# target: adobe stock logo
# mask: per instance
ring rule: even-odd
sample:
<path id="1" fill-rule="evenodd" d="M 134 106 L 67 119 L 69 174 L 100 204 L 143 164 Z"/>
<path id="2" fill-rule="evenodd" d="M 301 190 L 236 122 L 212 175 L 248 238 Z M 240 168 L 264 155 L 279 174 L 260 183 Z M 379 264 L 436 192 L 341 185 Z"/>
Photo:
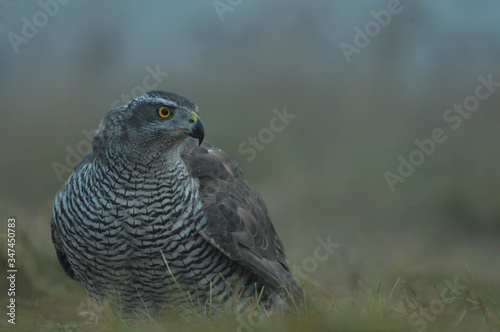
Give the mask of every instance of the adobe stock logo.
<path id="1" fill-rule="evenodd" d="M 315 238 L 318 244 L 315 248 L 311 256 L 309 256 L 303 259 L 300 265 L 296 265 L 290 266 L 291 273 L 296 282 L 300 285 L 304 283 L 305 281 L 310 279 L 310 275 L 318 269 L 319 265 L 327 260 L 334 254 L 335 250 L 341 246 L 339 243 L 332 242 L 331 236 L 329 235 L 324 239 L 320 237 Z M 239 312 L 237 312 L 236 318 L 239 323 L 236 331 L 247 331 L 251 332 L 260 327 L 265 320 L 266 315 L 255 315 L 255 311 L 248 312 L 248 310 L 244 316 Z"/>
<path id="2" fill-rule="evenodd" d="M 41 9 L 33 14 L 31 21 L 26 17 L 21 17 L 22 24 L 21 31 L 21 35 L 11 32 L 7 34 L 10 43 L 15 53 L 19 53 L 19 46 L 22 44 L 26 44 L 38 34 L 39 30 L 47 25 L 50 18 L 54 18 L 59 12 L 60 6 L 69 3 L 70 0 L 47 0 L 45 1 L 41 0 L 37 2 Z"/>
<path id="3" fill-rule="evenodd" d="M 288 113 L 285 105 L 281 112 L 276 108 L 273 109 L 272 112 L 275 116 L 271 118 L 269 122 L 269 126 L 261 129 L 256 136 L 248 136 L 246 141 L 244 141 L 239 144 L 237 149 L 240 154 L 245 155 L 250 155 L 247 159 L 248 163 L 252 161 L 256 158 L 258 151 L 263 151 L 267 145 L 273 141 L 275 133 L 282 132 L 290 122 L 290 120 L 295 119 L 296 115 Z"/>
<path id="4" fill-rule="evenodd" d="M 214 0 L 212 3 L 215 10 L 221 22 L 224 21 L 224 13 L 234 11 L 234 8 L 240 5 L 243 1 L 244 0 L 227 0 L 223 1 L 219 0 Z"/>
<path id="5" fill-rule="evenodd" d="M 401 155 L 398 156 L 399 165 L 397 168 L 397 175 L 393 172 L 389 171 L 384 172 L 384 177 L 391 191 L 394 193 L 396 184 L 405 182 L 406 179 L 413 174 L 417 167 L 421 166 L 427 158 L 434 154 L 438 145 L 443 143 L 449 139 L 445 129 L 438 127 L 432 130 L 430 134 L 430 138 L 416 139 L 414 141 L 416 148 L 410 152 L 407 158 Z M 494 82 L 491 73 L 485 79 L 482 75 L 478 77 L 479 84 L 475 88 L 474 93 L 464 98 L 461 104 L 455 103 L 452 108 L 447 109 L 443 114 L 443 121 L 453 130 L 459 129 L 462 125 L 463 121 L 471 117 L 472 114 L 479 109 L 481 102 L 487 100 L 496 90 L 500 86 L 500 82 Z"/>
<path id="6" fill-rule="evenodd" d="M 391 23 L 393 17 L 399 14 L 404 10 L 404 6 L 402 5 L 400 0 L 388 0 L 387 2 L 386 9 L 382 9 L 378 11 L 371 10 L 370 15 L 374 18 L 365 24 L 363 29 L 357 26 L 353 28 L 355 34 L 353 38 L 353 45 L 343 41 L 339 45 L 339 46 L 348 64 L 351 63 L 353 54 L 360 54 L 362 50 L 369 46 L 372 40 L 378 36 L 382 31 L 385 28 Z M 406 1 L 410 2 L 413 0 L 408 0 Z"/>
<path id="7" fill-rule="evenodd" d="M 466 284 L 460 284 L 457 276 L 452 281 L 445 279 L 443 288 L 438 288 L 438 284 L 434 282 L 434 287 L 437 291 L 438 297 L 424 303 L 421 303 L 415 292 L 407 282 L 399 278 L 390 293 L 389 298 L 390 301 L 397 292 L 401 292 L 400 297 L 395 297 L 399 302 L 398 308 L 393 308 L 402 313 L 407 317 L 411 331 L 424 332 L 432 323 L 436 321 L 437 317 L 443 314 L 448 307 L 453 303 L 458 301 L 462 302 L 461 308 L 462 312 L 462 317 L 455 323 L 455 327 L 460 321 L 468 308 L 464 307 L 470 291 Z"/>
<path id="8" fill-rule="evenodd" d="M 332 242 L 330 234 L 326 237 L 326 241 L 319 237 L 318 236 L 316 240 L 318 244 L 314 250 L 313 255 L 308 257 L 304 258 L 300 265 L 294 265 L 290 267 L 293 276 L 295 280 L 299 282 L 299 284 L 309 279 L 311 273 L 315 272 L 319 266 L 319 263 L 325 261 L 333 254 L 335 250 L 341 246 L 339 243 Z"/>
<path id="9" fill-rule="evenodd" d="M 149 91 L 154 90 L 158 87 L 169 74 L 168 72 L 163 72 L 160 68 L 160 64 L 157 64 L 154 70 L 149 65 L 144 68 L 149 73 L 145 75 L 142 80 L 142 84 L 135 85 L 131 90 L 129 94 L 123 93 L 121 94 L 120 98 L 115 99 L 110 106 L 112 110 L 117 107 L 125 104 L 131 100 L 136 98 L 140 96 Z"/>
<path id="10" fill-rule="evenodd" d="M 52 168 L 60 183 L 64 181 L 64 177 L 66 173 L 69 175 L 73 172 L 74 167 L 80 162 L 83 157 L 92 152 L 92 145 L 93 137 L 96 131 L 96 129 L 90 131 L 84 130 L 81 131 L 85 139 L 80 140 L 77 145 L 75 149 L 68 145 L 67 145 L 65 149 L 67 153 L 65 159 L 65 164 L 55 161 L 51 163 Z"/>

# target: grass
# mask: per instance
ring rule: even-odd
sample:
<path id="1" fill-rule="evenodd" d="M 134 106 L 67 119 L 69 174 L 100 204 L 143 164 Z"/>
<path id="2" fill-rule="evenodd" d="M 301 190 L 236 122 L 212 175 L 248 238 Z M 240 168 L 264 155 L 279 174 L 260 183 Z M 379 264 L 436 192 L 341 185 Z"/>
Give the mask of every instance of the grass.
<path id="1" fill-rule="evenodd" d="M 242 314 L 233 309 L 196 310 L 192 302 L 186 297 L 188 307 L 184 313 L 174 312 L 162 312 L 158 317 L 139 316 L 134 319 L 123 318 L 117 306 L 107 303 L 100 305 L 92 302 L 77 283 L 64 281 L 63 288 L 55 292 L 48 290 L 33 298 L 19 298 L 19 311 L 16 328 L 33 331 L 188 331 L 205 330 L 262 331 L 301 331 L 305 330 L 324 331 L 382 330 L 387 331 L 498 331 L 500 327 L 498 304 L 486 294 L 472 274 L 469 274 L 470 278 L 466 283 L 452 281 L 430 285 L 430 296 L 418 290 L 403 279 L 398 279 L 388 294 L 381 292 L 381 282 L 372 288 L 368 287 L 354 296 L 342 298 L 333 298 L 333 294 L 313 295 L 315 309 L 308 312 L 290 312 L 282 314 L 262 313 L 258 300 L 248 314 Z M 459 286 L 455 290 L 452 286 Z"/>
<path id="2" fill-rule="evenodd" d="M 375 331 L 500 331 L 500 311 L 498 302 L 500 287 L 497 273 L 488 272 L 488 267 L 499 266 L 493 249 L 474 245 L 454 250 L 453 254 L 458 255 L 477 250 L 473 257 L 485 259 L 491 266 L 484 265 L 484 271 L 477 268 L 478 264 L 470 259 L 462 259 L 472 264 L 458 264 L 444 253 L 432 250 L 424 269 L 415 268 L 419 259 L 404 257 L 408 265 L 396 259 L 381 267 L 380 261 L 374 261 L 373 265 L 356 263 L 349 257 L 350 251 L 336 253 L 310 274 L 311 278 L 303 282 L 314 308 L 307 312 L 297 311 L 280 314 L 266 312 L 259 302 L 261 295 L 256 289 L 255 299 L 246 315 L 232 307 L 219 310 L 210 300 L 207 304 L 196 303 L 196 299 L 185 293 L 186 306 L 184 312 L 161 312 L 159 316 L 152 317 L 146 314 L 135 319 L 125 318 L 118 305 L 106 303 L 100 306 L 92 302 L 86 294 L 82 285 L 69 279 L 60 267 L 51 244 L 49 231 L 46 224 L 38 223 L 27 225 L 20 222 L 16 239 L 17 258 L 16 295 L 16 324 L 14 329 L 4 316 L 0 321 L 0 330 L 43 331 L 193 331 L 201 330 L 258 331 Z M 6 256 L 4 238 L 0 237 L 0 266 L 6 266 Z M 3 294 L 8 285 L 3 277 L 0 284 Z M 2 305 L 6 304 L 7 298 L 2 294 Z M 27 220 L 21 215 L 18 220 Z"/>
<path id="3" fill-rule="evenodd" d="M 489 299 L 482 299 L 474 290 L 469 289 L 455 300 L 442 306 L 435 306 L 440 296 L 437 290 L 434 299 L 427 303 L 418 299 L 418 293 L 405 293 L 411 286 L 399 280 L 391 294 L 392 298 L 381 296 L 375 288 L 372 294 L 366 294 L 362 297 L 331 300 L 325 299 L 316 299 L 316 310 L 311 312 L 302 312 L 271 315 L 265 319 L 263 315 L 240 315 L 230 309 L 211 314 L 185 314 L 173 312 L 165 312 L 154 318 L 146 316 L 135 319 L 125 319 L 108 304 L 99 306 L 84 297 L 84 305 L 80 304 L 73 307 L 82 311 L 78 312 L 68 308 L 68 315 L 63 318 L 53 319 L 49 313 L 36 314 L 34 309 L 29 316 L 19 318 L 17 327 L 37 331 L 193 331 L 200 330 L 271 331 L 301 331 L 305 330 L 322 331 L 376 330 L 393 331 L 440 331 L 444 330 L 463 331 L 498 331 L 500 327 L 497 304 Z M 65 310 L 59 305 L 52 308 L 54 311 Z M 60 302 L 66 301 L 64 294 L 60 294 Z"/>

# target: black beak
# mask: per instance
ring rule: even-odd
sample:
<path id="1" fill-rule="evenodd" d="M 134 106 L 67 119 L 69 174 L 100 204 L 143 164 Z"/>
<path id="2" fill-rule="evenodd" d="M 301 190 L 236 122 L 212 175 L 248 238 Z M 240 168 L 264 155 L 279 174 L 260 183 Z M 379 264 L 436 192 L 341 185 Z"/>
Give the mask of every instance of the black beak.
<path id="1" fill-rule="evenodd" d="M 203 123 L 200 118 L 196 116 L 197 117 L 191 117 L 189 121 L 191 122 L 194 121 L 194 123 L 187 128 L 187 134 L 190 136 L 199 140 L 199 145 L 201 145 L 203 141 L 205 133 L 205 131 Z"/>

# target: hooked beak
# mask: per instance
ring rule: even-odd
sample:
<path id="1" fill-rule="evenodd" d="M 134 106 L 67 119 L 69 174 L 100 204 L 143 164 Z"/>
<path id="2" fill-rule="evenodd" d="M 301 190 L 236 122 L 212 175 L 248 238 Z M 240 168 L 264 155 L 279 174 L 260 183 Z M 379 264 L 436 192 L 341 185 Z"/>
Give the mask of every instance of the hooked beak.
<path id="1" fill-rule="evenodd" d="M 192 112 L 188 120 L 190 125 L 186 128 L 186 133 L 190 136 L 196 139 L 198 139 L 200 146 L 202 143 L 204 138 L 205 132 L 203 123 L 196 113 Z"/>

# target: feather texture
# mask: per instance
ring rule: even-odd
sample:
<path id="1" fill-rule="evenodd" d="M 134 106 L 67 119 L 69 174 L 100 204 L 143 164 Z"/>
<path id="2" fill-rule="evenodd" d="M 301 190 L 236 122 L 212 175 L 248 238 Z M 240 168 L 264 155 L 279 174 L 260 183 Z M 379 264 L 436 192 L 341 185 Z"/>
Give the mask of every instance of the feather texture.
<path id="1" fill-rule="evenodd" d="M 239 303 L 244 303 L 254 295 L 256 289 L 263 294 L 262 300 L 270 307 L 289 308 L 300 301 L 301 291 L 293 279 L 288 266 L 284 249 L 269 218 L 266 206 L 261 196 L 242 176 L 240 168 L 229 156 L 206 141 L 200 146 L 190 136 L 203 140 L 204 129 L 200 121 L 193 124 L 197 107 L 185 98 L 169 93 L 154 91 L 110 112 L 95 135 L 93 151 L 81 161 L 56 197 L 51 225 L 53 242 L 61 265 L 70 277 L 84 284 L 88 293 L 99 302 L 110 296 L 117 296 L 126 311 L 146 311 L 152 315 L 163 307 L 179 308 L 186 305 L 183 292 L 199 307 L 209 303 L 223 306 L 236 297 Z M 162 104 L 172 109 L 172 118 L 167 120 L 155 118 L 156 110 Z"/>

